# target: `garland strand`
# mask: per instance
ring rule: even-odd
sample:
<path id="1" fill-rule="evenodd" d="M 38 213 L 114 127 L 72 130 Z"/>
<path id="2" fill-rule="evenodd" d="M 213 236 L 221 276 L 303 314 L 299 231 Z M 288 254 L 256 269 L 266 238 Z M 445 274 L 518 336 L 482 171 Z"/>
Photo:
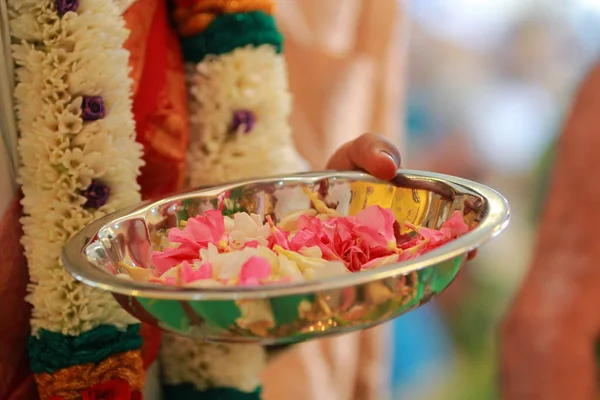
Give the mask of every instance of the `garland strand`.
<path id="1" fill-rule="evenodd" d="M 181 43 L 184 59 L 189 62 L 197 63 L 202 62 L 208 55 L 221 55 L 249 45 L 256 46 L 267 44 L 271 45 L 278 53 L 282 53 L 283 41 L 283 35 L 278 31 L 273 17 L 261 11 L 256 11 L 240 14 L 226 14 L 216 17 L 204 31 L 200 34 L 182 39 Z"/>
<path id="2" fill-rule="evenodd" d="M 189 92 L 190 127 L 190 146 L 188 154 L 188 184 L 193 187 L 209 185 L 256 176 L 296 172 L 303 169 L 304 164 L 294 147 L 290 127 L 287 121 L 291 110 L 291 97 L 288 89 L 286 65 L 281 53 L 283 37 L 277 29 L 273 18 L 264 9 L 272 10 L 264 2 L 240 1 L 238 7 L 244 7 L 244 13 L 227 14 L 228 9 L 221 9 L 225 14 L 210 15 L 211 21 L 207 26 L 200 26 L 195 35 L 190 35 L 189 28 L 182 39 L 183 54 L 187 65 L 187 76 Z M 164 334 L 161 359 L 165 384 L 164 391 L 167 399 L 203 398 L 208 399 L 260 399 L 259 374 L 266 365 L 266 353 L 263 347 L 255 345 L 230 345 L 203 343 L 171 334 Z M 187 15 L 180 9 L 175 9 L 175 15 Z M 200 9 L 203 2 L 197 2 L 195 6 Z"/>
<path id="3" fill-rule="evenodd" d="M 139 188 L 136 181 L 141 165 L 141 147 L 136 143 L 130 97 L 131 82 L 128 76 L 128 53 L 122 49 L 128 34 L 114 0 L 8 0 L 14 59 L 17 65 L 16 108 L 20 132 L 19 150 L 21 161 L 19 180 L 23 191 L 23 244 L 28 262 L 31 282 L 27 299 L 33 306 L 31 323 L 33 336 L 29 348 L 41 398 L 77 398 L 92 393 L 129 393 L 126 398 L 134 398 L 144 382 L 137 322 L 119 306 L 109 293 L 91 288 L 76 281 L 63 270 L 59 256 L 66 241 L 87 224 L 111 212 L 139 201 Z M 97 336 L 109 332 L 113 339 L 124 340 L 118 344 Z"/>

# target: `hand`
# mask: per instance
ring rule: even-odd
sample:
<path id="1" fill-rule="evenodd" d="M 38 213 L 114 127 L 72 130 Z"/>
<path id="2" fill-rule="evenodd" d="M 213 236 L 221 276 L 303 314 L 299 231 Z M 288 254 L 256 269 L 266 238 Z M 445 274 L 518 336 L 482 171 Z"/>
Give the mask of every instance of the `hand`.
<path id="1" fill-rule="evenodd" d="M 375 134 L 367 133 L 345 144 L 334 153 L 327 164 L 327 169 L 340 170 L 362 170 L 380 179 L 387 180 L 391 180 L 396 176 L 397 172 L 401 165 L 401 158 L 400 151 L 384 137 Z"/>
<path id="2" fill-rule="evenodd" d="M 391 180 L 395 178 L 398 170 L 401 166 L 401 155 L 399 149 L 383 137 L 372 133 L 367 133 L 345 144 L 334 153 L 327 164 L 327 169 L 340 170 L 362 170 L 374 176 L 379 179 L 387 180 Z M 468 254 L 467 260 L 472 260 L 476 255 L 478 250 L 474 250 Z"/>

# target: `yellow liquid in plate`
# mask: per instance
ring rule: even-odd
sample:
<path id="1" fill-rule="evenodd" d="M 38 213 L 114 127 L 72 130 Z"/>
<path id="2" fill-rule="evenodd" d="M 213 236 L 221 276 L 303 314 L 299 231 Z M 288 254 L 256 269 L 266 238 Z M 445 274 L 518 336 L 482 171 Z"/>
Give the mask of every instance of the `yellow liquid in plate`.
<path id="1" fill-rule="evenodd" d="M 424 190 L 414 190 L 402 188 L 398 188 L 392 185 L 380 184 L 376 184 L 365 182 L 352 182 L 351 187 L 353 194 L 349 210 L 349 215 L 355 215 L 363 209 L 369 206 L 378 205 L 384 208 L 392 209 L 397 221 L 402 222 L 406 221 L 418 226 L 427 212 L 429 205 L 429 199 L 428 192 Z"/>

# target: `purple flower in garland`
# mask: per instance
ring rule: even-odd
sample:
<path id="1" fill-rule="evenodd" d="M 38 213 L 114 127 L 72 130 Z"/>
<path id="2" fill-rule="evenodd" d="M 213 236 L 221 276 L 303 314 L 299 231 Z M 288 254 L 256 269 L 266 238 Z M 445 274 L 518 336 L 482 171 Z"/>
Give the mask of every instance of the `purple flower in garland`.
<path id="1" fill-rule="evenodd" d="M 254 128 L 256 121 L 256 116 L 249 110 L 245 110 L 236 110 L 233 116 L 231 128 L 232 132 L 237 132 L 240 127 L 244 125 L 244 133 L 248 133 Z"/>
<path id="2" fill-rule="evenodd" d="M 74 12 L 78 9 L 79 5 L 79 0 L 55 0 L 56 10 L 59 15 L 62 16 L 68 12 Z"/>
<path id="3" fill-rule="evenodd" d="M 83 98 L 81 107 L 82 111 L 82 119 L 85 121 L 94 121 L 99 120 L 104 118 L 106 114 L 105 105 L 103 100 L 101 96 L 84 96 Z"/>
<path id="4" fill-rule="evenodd" d="M 106 185 L 100 182 L 93 180 L 91 184 L 81 193 L 87 200 L 83 207 L 97 209 L 105 205 L 109 197 L 110 193 L 110 188 Z"/>

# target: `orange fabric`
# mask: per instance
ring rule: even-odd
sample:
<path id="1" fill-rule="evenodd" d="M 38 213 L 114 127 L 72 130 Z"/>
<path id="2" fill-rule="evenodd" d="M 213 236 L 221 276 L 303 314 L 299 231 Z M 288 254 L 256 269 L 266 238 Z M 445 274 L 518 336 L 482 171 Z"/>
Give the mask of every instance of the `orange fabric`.
<path id="1" fill-rule="evenodd" d="M 124 19 L 131 33 L 124 47 L 130 51 L 130 59 L 133 99 L 133 111 L 136 124 L 137 139 L 144 147 L 144 166 L 139 180 L 143 199 L 161 196 L 182 189 L 186 163 L 186 153 L 188 145 L 188 124 L 186 90 L 183 63 L 176 34 L 170 28 L 167 13 L 166 1 L 160 0 L 138 0 L 124 12 Z M 160 330 L 143 325 L 141 333 L 144 339 L 143 355 L 145 368 L 149 367 L 156 358 L 160 345 Z"/>
<path id="2" fill-rule="evenodd" d="M 143 168 L 139 181 L 141 185 L 143 198 L 150 198 L 164 195 L 181 189 L 185 175 L 186 153 L 188 145 L 188 128 L 186 90 L 183 63 L 176 34 L 170 29 L 167 11 L 166 2 L 159 0 L 139 0 L 126 10 L 124 16 L 131 35 L 125 46 L 131 53 L 132 76 L 134 80 L 133 111 L 136 123 L 137 139 L 144 147 L 144 159 L 146 164 Z"/>

